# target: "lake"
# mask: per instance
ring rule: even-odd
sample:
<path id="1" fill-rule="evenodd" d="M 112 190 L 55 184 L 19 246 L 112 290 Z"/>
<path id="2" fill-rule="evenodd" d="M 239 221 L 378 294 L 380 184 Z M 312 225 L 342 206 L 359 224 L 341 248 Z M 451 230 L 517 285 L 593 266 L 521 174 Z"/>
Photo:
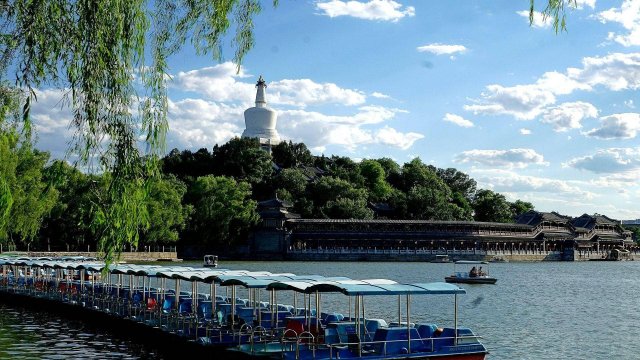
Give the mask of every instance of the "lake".
<path id="1" fill-rule="evenodd" d="M 640 261 L 630 262 L 555 262 L 533 263 L 496 263 L 489 266 L 490 274 L 498 278 L 497 285 L 462 285 L 468 294 L 459 296 L 459 326 L 468 327 L 481 336 L 490 353 L 489 359 L 637 359 L 640 355 L 640 344 L 637 340 L 637 326 L 640 322 L 640 313 L 637 308 L 640 280 Z M 152 349 L 78 322 L 60 318 L 45 312 L 22 309 L 0 305 L 0 359 L 32 359 L 107 358 L 128 359 L 147 358 L 162 359 L 163 355 Z M 220 268 L 241 269 L 351 277 L 356 279 L 386 278 L 406 283 L 441 281 L 453 271 L 453 264 L 411 263 L 275 262 L 222 262 Z M 411 321 L 436 323 L 440 326 L 453 326 L 453 296 L 413 296 L 411 302 L 412 314 Z M 365 298 L 366 316 L 370 318 L 383 318 L 389 321 L 397 321 L 398 306 L 397 297 L 377 297 Z M 322 300 L 322 310 L 348 313 L 349 304 L 344 296 L 326 294 Z M 280 295 L 277 302 L 291 302 L 290 298 Z M 184 290 L 190 290 L 190 284 L 183 282 Z M 262 300 L 266 302 L 268 295 L 263 291 Z M 182 264 L 199 266 L 199 262 Z M 403 296 L 402 312 L 404 317 L 405 308 Z M 203 286 L 200 291 L 209 291 Z"/>

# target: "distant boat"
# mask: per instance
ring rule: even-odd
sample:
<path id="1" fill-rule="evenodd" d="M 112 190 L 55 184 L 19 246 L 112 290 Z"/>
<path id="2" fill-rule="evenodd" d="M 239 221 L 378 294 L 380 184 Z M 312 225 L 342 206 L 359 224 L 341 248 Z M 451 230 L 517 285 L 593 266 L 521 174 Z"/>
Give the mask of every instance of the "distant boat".
<path id="1" fill-rule="evenodd" d="M 430 261 L 433 263 L 450 263 L 451 261 L 448 255 L 436 255 L 435 259 Z"/>
<path id="2" fill-rule="evenodd" d="M 489 262 L 494 263 L 505 263 L 509 262 L 506 258 L 498 256 L 494 256 L 493 258 L 489 260 Z"/>
<path id="3" fill-rule="evenodd" d="M 214 267 L 214 268 L 218 266 L 218 256 L 214 255 L 206 255 L 204 256 L 203 265 L 205 267 Z"/>
<path id="4" fill-rule="evenodd" d="M 498 280 L 494 277 L 489 276 L 487 268 L 488 262 L 484 261 L 458 261 L 454 263 L 454 273 L 451 275 L 444 278 L 447 283 L 456 283 L 479 284 L 495 284 Z M 456 265 L 463 265 L 467 268 L 472 265 L 471 270 L 467 270 L 460 272 L 456 270 Z M 484 271 L 481 266 L 476 269 L 476 265 L 486 265 Z"/>

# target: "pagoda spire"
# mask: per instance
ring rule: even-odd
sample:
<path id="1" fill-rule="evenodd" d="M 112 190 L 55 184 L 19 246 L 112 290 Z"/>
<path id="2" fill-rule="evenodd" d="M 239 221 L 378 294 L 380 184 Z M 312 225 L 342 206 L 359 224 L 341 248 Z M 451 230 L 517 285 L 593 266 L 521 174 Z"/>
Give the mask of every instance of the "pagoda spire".
<path id="1" fill-rule="evenodd" d="M 255 103 L 256 107 L 266 107 L 267 103 L 266 102 L 265 91 L 267 86 L 265 81 L 262 76 L 261 74 L 256 84 L 257 90 Z"/>

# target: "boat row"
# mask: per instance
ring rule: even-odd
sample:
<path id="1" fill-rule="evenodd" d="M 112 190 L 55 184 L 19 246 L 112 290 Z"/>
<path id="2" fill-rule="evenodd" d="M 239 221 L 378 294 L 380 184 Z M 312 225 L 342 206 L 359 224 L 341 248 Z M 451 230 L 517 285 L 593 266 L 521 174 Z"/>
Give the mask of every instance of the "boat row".
<path id="1" fill-rule="evenodd" d="M 405 284 L 386 279 L 355 280 L 350 278 L 255 271 L 169 266 L 123 264 L 106 267 L 104 263 L 90 259 L 60 259 L 0 258 L 0 292 L 48 299 L 53 302 L 61 302 L 104 313 L 171 333 L 202 345 L 277 359 L 342 359 L 357 358 L 380 359 L 484 359 L 488 351 L 477 336 L 469 328 L 458 326 L 458 296 L 466 291 L 456 285 L 441 282 Z M 441 295 L 453 296 L 453 327 L 443 327 L 411 316 L 412 297 L 434 296 L 441 302 Z M 397 319 L 388 321 L 368 312 L 364 302 L 378 296 L 397 298 Z M 323 296 L 340 298 L 347 306 L 347 312 L 324 310 Z"/>

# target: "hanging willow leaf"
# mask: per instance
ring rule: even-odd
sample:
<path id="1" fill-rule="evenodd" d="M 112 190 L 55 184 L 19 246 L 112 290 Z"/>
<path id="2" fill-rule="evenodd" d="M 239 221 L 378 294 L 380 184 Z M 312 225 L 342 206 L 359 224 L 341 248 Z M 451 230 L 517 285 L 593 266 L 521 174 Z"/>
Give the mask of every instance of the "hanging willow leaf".
<path id="1" fill-rule="evenodd" d="M 577 0 L 548 0 L 548 3 L 545 8 L 541 12 L 544 21 L 551 19 L 553 27 L 556 33 L 563 31 L 567 31 L 566 24 L 566 7 L 577 8 Z M 530 25 L 532 25 L 534 21 L 535 9 L 535 0 L 530 0 L 529 19 Z"/>
<path id="2" fill-rule="evenodd" d="M 0 3 L 0 71 L 3 79 L 14 79 L 16 86 L 27 91 L 29 95 L 23 107 L 23 129 L 30 131 L 29 109 L 35 98 L 35 88 L 54 87 L 65 90 L 73 114 L 72 127 L 76 130 L 68 157 L 92 171 L 108 174 L 107 194 L 94 206 L 95 214 L 92 225 L 100 236 L 100 245 L 108 263 L 115 260 L 126 245 L 137 245 L 138 231 L 148 224 L 145 202 L 149 180 L 158 174 L 158 159 L 165 151 L 168 102 L 167 98 L 168 58 L 179 52 L 186 43 L 191 43 L 199 54 L 209 54 L 214 61 L 222 58 L 222 48 L 229 44 L 234 50 L 234 59 L 238 65 L 254 44 L 253 18 L 261 10 L 259 0 L 155 0 L 5 0 Z M 235 34 L 226 35 L 234 24 Z"/>

